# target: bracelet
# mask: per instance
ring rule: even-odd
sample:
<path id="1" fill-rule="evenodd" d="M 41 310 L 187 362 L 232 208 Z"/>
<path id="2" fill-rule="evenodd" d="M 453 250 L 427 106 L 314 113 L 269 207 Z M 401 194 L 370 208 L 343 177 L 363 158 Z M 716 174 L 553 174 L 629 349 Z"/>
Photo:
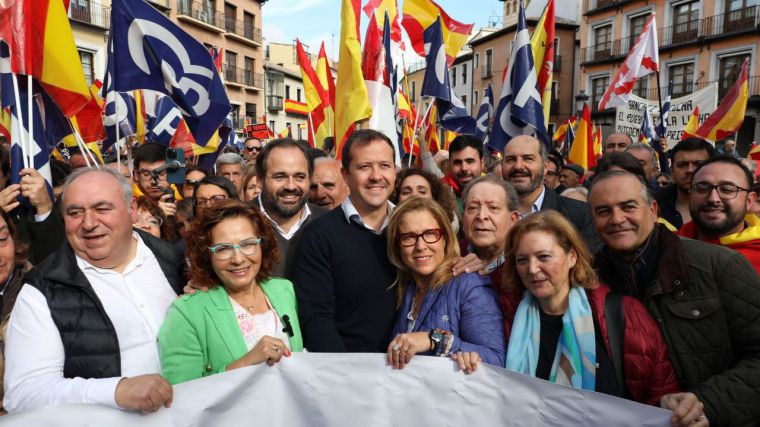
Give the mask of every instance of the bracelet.
<path id="1" fill-rule="evenodd" d="M 441 333 L 443 336 L 443 340 L 435 349 L 434 356 L 444 356 L 448 355 L 447 350 L 450 351 L 452 338 L 453 338 L 452 334 L 448 331 L 440 329 L 435 329 L 435 331 Z"/>

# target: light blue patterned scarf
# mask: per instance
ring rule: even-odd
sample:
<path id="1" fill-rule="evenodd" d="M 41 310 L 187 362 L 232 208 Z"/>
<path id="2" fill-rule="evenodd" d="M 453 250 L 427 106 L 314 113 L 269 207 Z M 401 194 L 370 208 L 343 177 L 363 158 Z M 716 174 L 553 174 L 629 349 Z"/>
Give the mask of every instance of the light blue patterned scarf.
<path id="1" fill-rule="evenodd" d="M 562 317 L 563 326 L 550 374 L 549 380 L 555 383 L 595 391 L 596 355 L 596 344 L 592 311 L 584 288 L 574 287 L 570 289 L 568 309 Z M 540 309 L 538 303 L 527 290 L 517 309 L 509 339 L 506 367 L 508 369 L 535 377 L 539 357 L 540 327 Z"/>

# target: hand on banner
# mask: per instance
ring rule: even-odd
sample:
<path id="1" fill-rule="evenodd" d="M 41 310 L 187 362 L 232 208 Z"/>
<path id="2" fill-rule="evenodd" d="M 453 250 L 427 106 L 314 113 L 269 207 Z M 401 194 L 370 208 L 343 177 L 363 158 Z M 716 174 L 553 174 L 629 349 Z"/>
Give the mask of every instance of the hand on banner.
<path id="1" fill-rule="evenodd" d="M 122 378 L 117 385 L 115 392 L 115 401 L 120 408 L 128 410 L 138 410 L 145 413 L 157 411 L 161 406 L 170 407 L 173 399 L 173 390 L 168 381 L 158 374 L 150 374 L 127 378 Z"/>
<path id="2" fill-rule="evenodd" d="M 664 395 L 661 399 L 661 407 L 673 411 L 671 418 L 671 425 L 675 427 L 705 427 L 709 426 L 709 422 L 703 411 L 704 407 L 703 403 L 699 400 L 695 394 L 691 393 L 673 393 Z"/>
<path id="3" fill-rule="evenodd" d="M 481 359 L 477 352 L 458 352 L 451 355 L 451 358 L 456 362 L 457 362 L 461 370 L 466 374 L 470 374 L 476 371 Z"/>
<path id="4" fill-rule="evenodd" d="M 283 356 L 288 357 L 292 354 L 288 347 L 279 339 L 268 336 L 263 336 L 249 352 L 239 359 L 229 364 L 225 370 L 230 370 L 252 365 L 256 365 L 265 362 L 269 367 L 280 361 Z"/>
<path id="5" fill-rule="evenodd" d="M 11 212 L 14 209 L 20 205 L 20 203 L 17 198 L 21 193 L 21 187 L 18 183 L 9 185 L 0 192 L 0 207 L 7 213 Z"/>
<path id="6" fill-rule="evenodd" d="M 394 368 L 401 369 L 410 362 L 413 356 L 417 353 L 430 351 L 431 342 L 427 332 L 415 332 L 397 335 L 391 342 L 388 347 L 387 354 L 388 363 Z"/>
<path id="7" fill-rule="evenodd" d="M 464 273 L 474 272 L 476 271 L 483 275 L 489 274 L 489 270 L 486 270 L 487 264 L 473 253 L 471 253 L 459 258 L 452 269 L 453 276 L 457 276 Z"/>
<path id="8" fill-rule="evenodd" d="M 173 201 L 174 194 L 165 194 L 159 198 L 158 204 L 165 216 L 169 217 L 173 217 L 176 213 L 176 206 Z"/>
<path id="9" fill-rule="evenodd" d="M 42 215 L 46 214 L 52 210 L 53 205 L 48 192 L 46 180 L 36 169 L 30 168 L 20 170 L 21 181 L 20 179 L 21 195 L 29 200 L 32 206 L 36 208 L 37 215 Z"/>

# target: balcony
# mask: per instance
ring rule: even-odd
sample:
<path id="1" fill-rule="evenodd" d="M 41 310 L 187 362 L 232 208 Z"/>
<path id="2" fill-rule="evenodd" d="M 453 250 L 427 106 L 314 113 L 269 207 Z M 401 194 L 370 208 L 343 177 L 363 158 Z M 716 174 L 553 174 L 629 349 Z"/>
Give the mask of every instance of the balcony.
<path id="1" fill-rule="evenodd" d="M 256 90 L 261 90 L 263 87 L 263 74 L 254 72 L 246 69 L 243 76 L 244 77 L 243 84 L 248 88 Z"/>
<path id="2" fill-rule="evenodd" d="M 149 3 L 153 5 L 158 9 L 165 12 L 166 11 L 170 10 L 171 8 L 169 0 L 148 0 Z"/>
<path id="3" fill-rule="evenodd" d="M 723 98 L 736 81 L 735 79 L 726 79 L 722 80 L 718 80 L 698 82 L 689 82 L 677 84 L 673 83 L 673 88 L 672 99 L 689 95 L 706 87 L 713 83 L 718 83 L 718 101 L 722 100 Z M 756 75 L 748 78 L 749 95 L 751 100 L 754 98 L 760 100 L 760 76 Z M 657 87 L 651 87 L 646 94 L 646 98 L 650 100 L 658 100 Z M 663 101 L 666 96 L 667 90 L 667 86 L 661 86 Z"/>
<path id="4" fill-rule="evenodd" d="M 283 97 L 275 95 L 267 95 L 266 98 L 267 109 L 271 111 L 282 111 L 284 107 L 283 106 Z"/>
<path id="5" fill-rule="evenodd" d="M 582 15 L 587 16 L 607 10 L 614 9 L 632 1 L 633 0 L 584 0 L 582 10 L 587 11 Z"/>
<path id="6" fill-rule="evenodd" d="M 491 79 L 494 73 L 492 67 L 487 67 L 487 66 L 482 68 L 481 73 L 481 79 L 484 80 Z"/>
<path id="7" fill-rule="evenodd" d="M 69 6 L 68 15 L 71 21 L 103 29 L 108 29 L 110 26 L 110 6 L 105 6 L 101 4 L 89 1 L 80 1 L 76 2 L 71 2 Z"/>
<path id="8" fill-rule="evenodd" d="M 261 47 L 262 43 L 262 32 L 261 28 L 256 27 L 239 20 L 229 17 L 225 17 L 224 23 L 224 27 L 226 31 L 226 36 L 237 39 L 237 40 L 256 46 Z"/>
<path id="9" fill-rule="evenodd" d="M 213 9 L 204 4 L 187 0 L 177 0 L 176 9 L 177 7 L 177 19 L 189 22 L 211 31 L 220 33 L 224 31 L 223 26 L 223 22 L 224 14 Z"/>
<path id="10" fill-rule="evenodd" d="M 223 74 L 225 83 L 238 86 L 242 86 L 244 79 L 243 73 L 243 69 L 225 64 L 223 70 Z"/>
<path id="11" fill-rule="evenodd" d="M 760 6 L 753 6 L 747 8 L 735 11 L 729 13 L 721 14 L 705 18 L 702 25 L 703 35 L 706 38 L 717 38 L 749 32 L 756 32 L 760 27 L 758 24 L 758 10 Z"/>

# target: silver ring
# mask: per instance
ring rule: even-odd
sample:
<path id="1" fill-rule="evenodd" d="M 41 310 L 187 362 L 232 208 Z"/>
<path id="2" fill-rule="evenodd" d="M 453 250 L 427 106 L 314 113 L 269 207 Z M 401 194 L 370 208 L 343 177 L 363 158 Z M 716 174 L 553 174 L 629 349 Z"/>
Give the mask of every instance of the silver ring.
<path id="1" fill-rule="evenodd" d="M 279 352 L 279 347 L 277 345 L 273 345 L 273 349 L 275 352 Z"/>
<path id="2" fill-rule="evenodd" d="M 399 344 L 395 344 L 392 348 L 393 351 L 399 351 L 401 347 L 400 346 Z"/>

